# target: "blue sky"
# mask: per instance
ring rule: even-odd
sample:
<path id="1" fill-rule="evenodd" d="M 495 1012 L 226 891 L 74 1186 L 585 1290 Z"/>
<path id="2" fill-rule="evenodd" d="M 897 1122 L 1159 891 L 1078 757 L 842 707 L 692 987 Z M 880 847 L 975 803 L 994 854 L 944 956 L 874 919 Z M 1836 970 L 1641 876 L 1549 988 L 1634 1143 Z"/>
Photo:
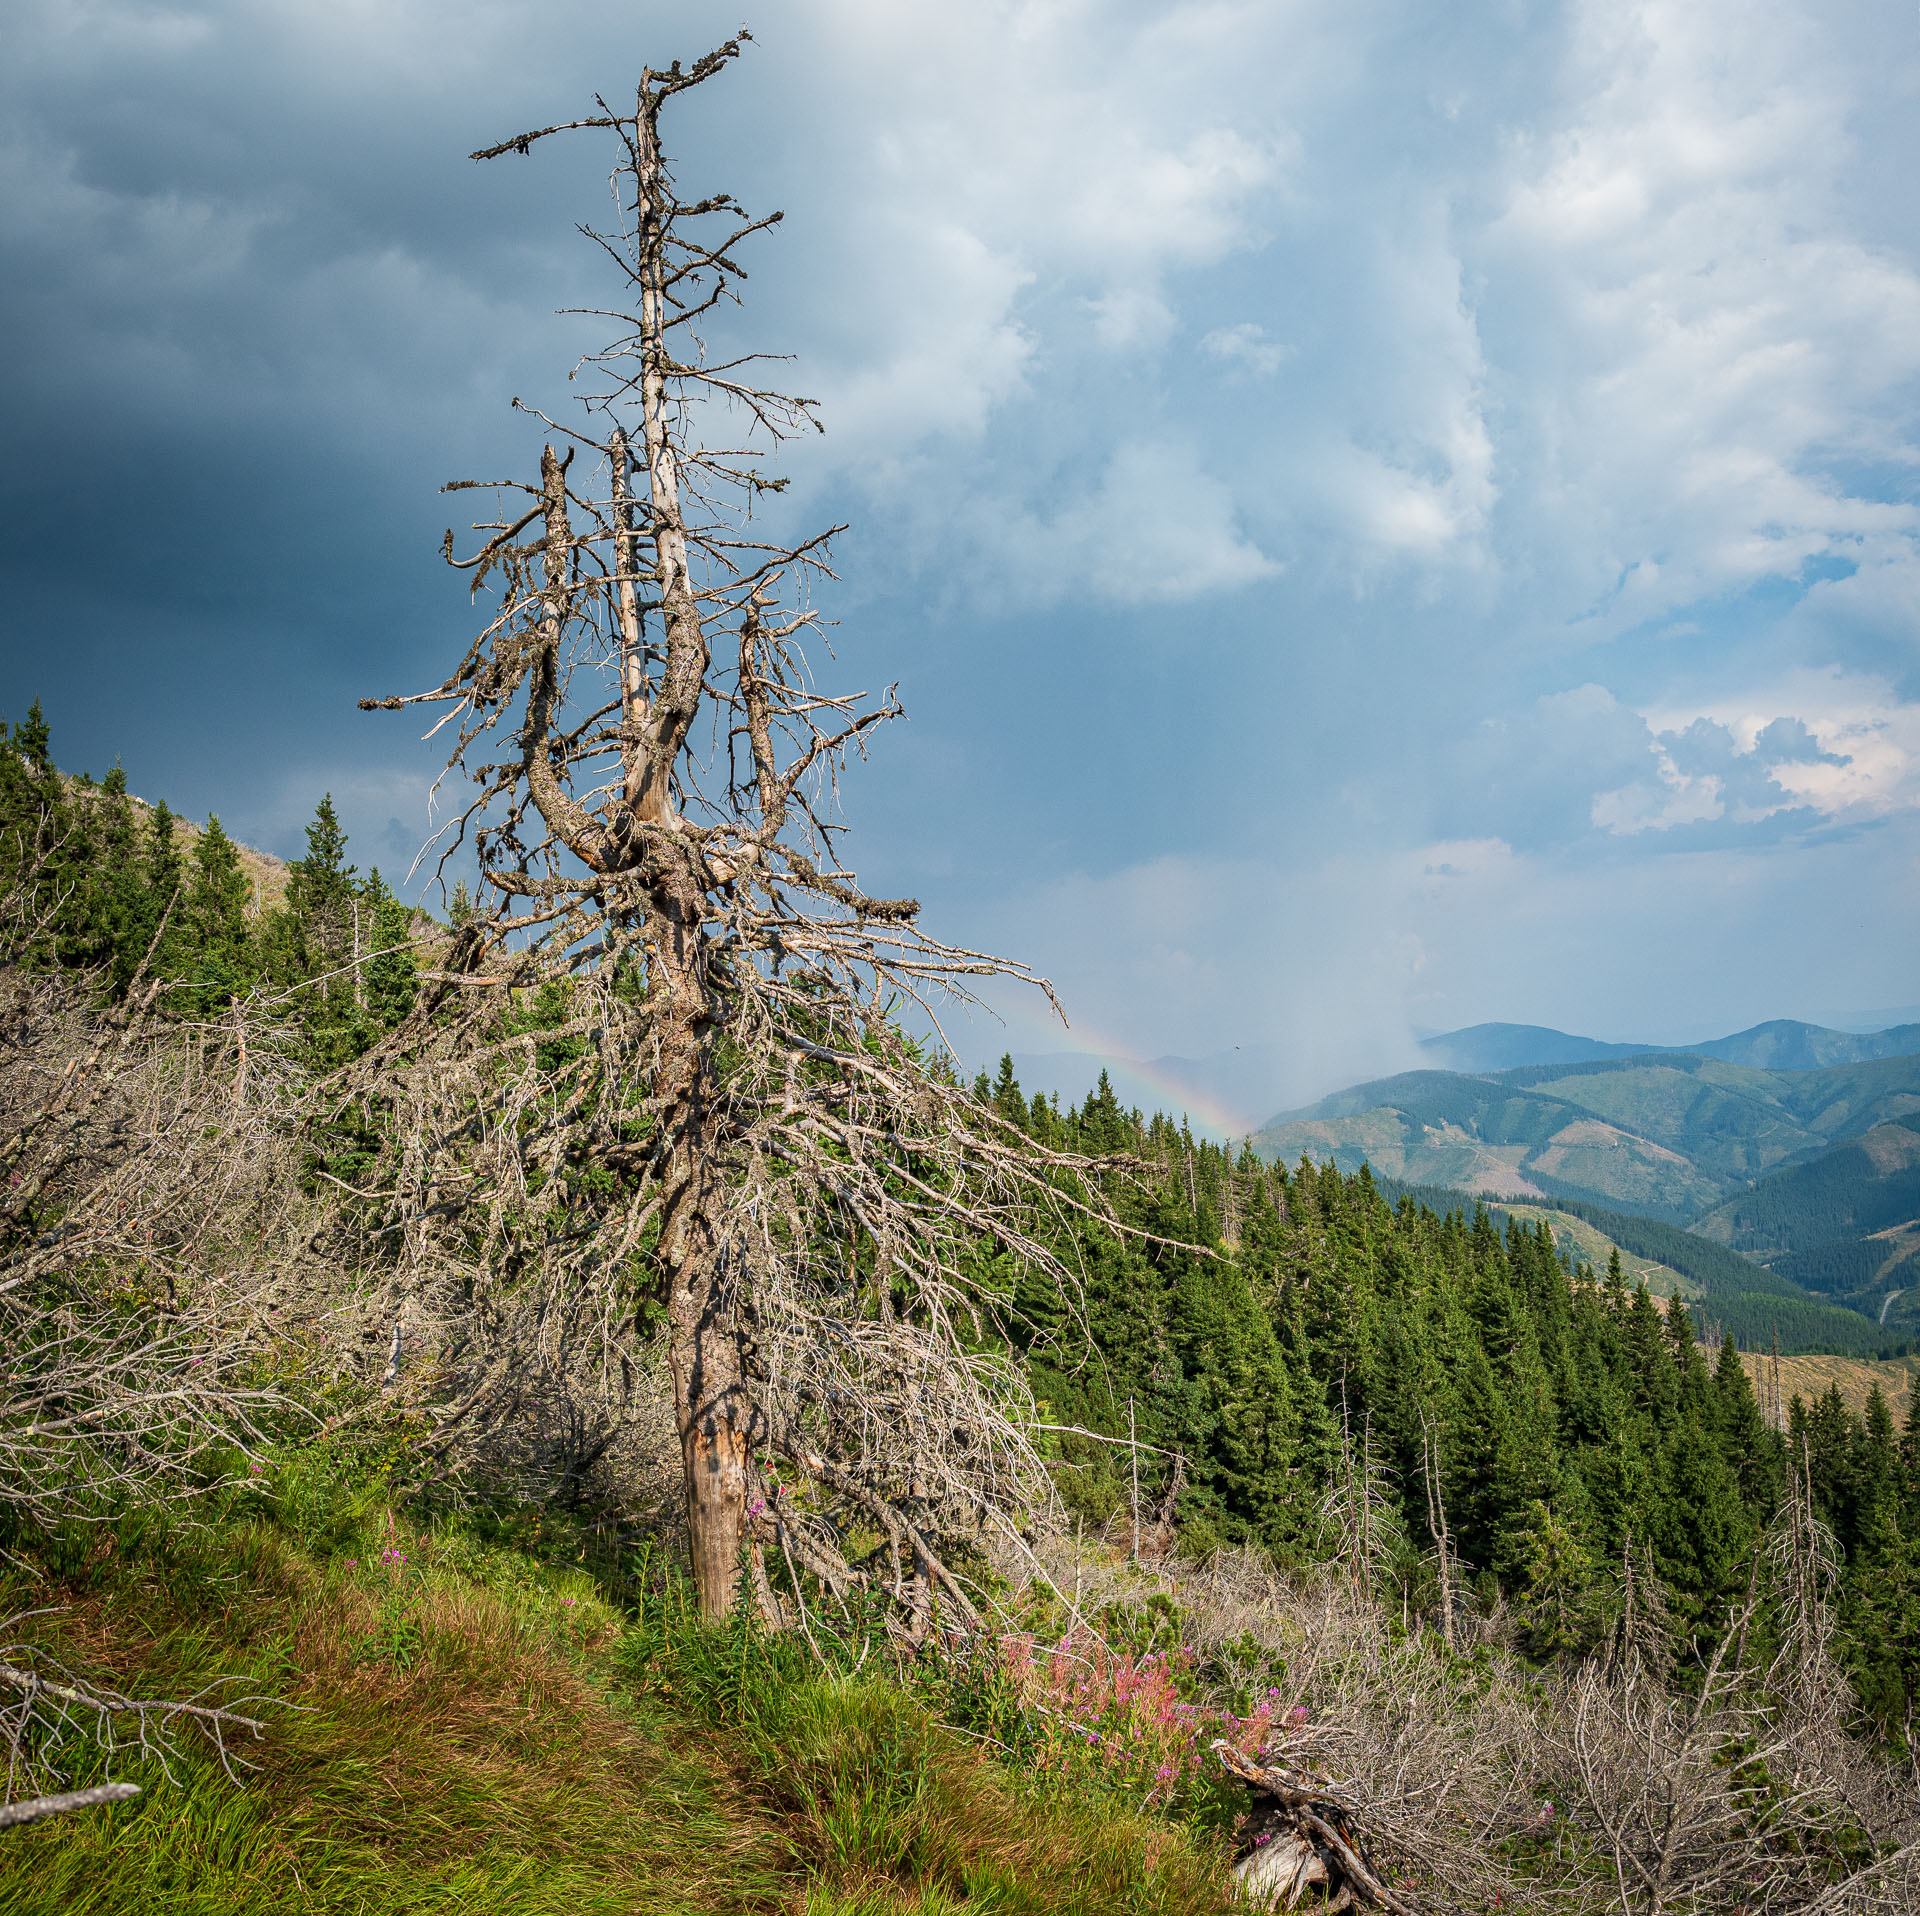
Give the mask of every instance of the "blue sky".
<path id="1" fill-rule="evenodd" d="M 680 110 L 682 179 L 789 213 L 761 250 L 742 337 L 791 353 L 830 430 L 793 457 L 795 522 L 847 518 L 833 640 L 846 684 L 900 687 L 910 714 L 847 785 L 856 867 L 876 891 L 917 890 L 935 930 L 1030 959 L 1059 984 L 1072 1032 L 1016 996 L 956 1035 L 966 1048 L 1205 1054 L 1245 1041 L 1281 1047 L 1288 1097 L 1407 1061 L 1411 1031 L 1502 1018 L 1655 1041 L 1920 999 L 1920 111 L 1920 16 L 1894 4 L 1016 4 L 819 0 L 754 8 L 749 58 Z M 583 324 L 553 314 L 605 290 L 571 224 L 600 210 L 605 160 L 587 144 L 476 168 L 468 150 L 629 89 L 643 60 L 693 56 L 739 23 L 710 5 L 216 4 L 163 7 L 16 0 L 0 94 L 5 710 L 44 698 L 66 764 L 125 762 L 134 788 L 287 854 L 322 788 L 339 800 L 361 862 L 403 869 L 425 831 L 434 760 L 403 720 L 353 702 L 436 679 L 466 631 L 462 588 L 437 562 L 442 480 L 522 470 L 538 452 L 509 398 L 560 404 Z"/>

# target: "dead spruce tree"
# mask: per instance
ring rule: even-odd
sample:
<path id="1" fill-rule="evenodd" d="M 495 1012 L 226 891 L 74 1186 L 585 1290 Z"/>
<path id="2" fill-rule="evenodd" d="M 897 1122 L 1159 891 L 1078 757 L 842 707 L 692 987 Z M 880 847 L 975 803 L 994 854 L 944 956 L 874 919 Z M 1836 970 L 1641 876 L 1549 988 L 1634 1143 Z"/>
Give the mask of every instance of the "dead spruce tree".
<path id="1" fill-rule="evenodd" d="M 196 1496 L 258 1481 L 239 1466 L 274 1437 L 312 1424 L 280 1389 L 321 1343 L 300 1254 L 316 1219 L 300 1188 L 290 1115 L 298 1085 L 257 1005 L 241 1004 L 214 1026 L 166 1016 L 167 981 L 149 974 L 152 948 L 119 1003 L 106 1002 L 104 978 L 47 968 L 54 859 L 65 850 L 48 815 L 0 850 L 0 1533 L 32 1535 L 92 1522 L 104 1531 L 131 1507 L 190 1506 Z M 231 1775 L 240 1745 L 265 1733 L 259 1699 L 221 1678 L 188 1696 L 144 1697 L 101 1675 L 95 1655 L 70 1669 L 48 1647 L 66 1606 L 29 1559 L 0 1546 L 10 1568 L 34 1580 L 27 1607 L 0 1617 L 0 1830 L 139 1794 L 125 1782 L 69 1791 L 75 1759 L 140 1751 L 166 1769 L 183 1733 L 198 1732 Z M 119 1621 L 130 1638 L 140 1635 L 138 1614 Z"/>
<path id="2" fill-rule="evenodd" d="M 1067 1280 L 1036 1219 L 1097 1201 L 1079 1160 L 1047 1156 L 977 1103 L 905 1018 L 938 1035 L 938 1002 L 989 974 L 1032 979 L 1024 968 L 939 942 L 919 928 L 915 900 L 869 898 L 838 848 L 837 773 L 896 702 L 817 690 L 803 654 L 831 532 L 784 544 L 764 537 L 751 509 L 785 484 L 760 468 L 785 437 L 815 428 L 812 404 L 764 386 L 761 354 L 710 357 L 701 330 L 738 297 L 743 243 L 775 226 L 722 194 L 682 198 L 659 141 L 663 110 L 736 59 L 745 33 L 689 67 L 644 71 L 632 107 L 518 135 L 473 157 L 524 155 L 551 136 L 591 128 L 614 146 L 612 230 L 590 232 L 624 290 L 610 343 L 581 361 L 573 424 L 524 407 L 549 429 L 536 482 L 498 484 L 475 551 L 445 556 L 498 596 L 488 622 L 442 685 L 415 697 L 362 701 L 371 709 L 438 703 L 458 732 L 447 766 L 477 788 L 441 836 L 441 863 L 464 842 L 477 853 L 483 899 L 407 1023 L 363 1063 L 355 1088 L 386 1125 L 397 1169 L 370 1201 L 394 1251 L 395 1351 L 409 1319 L 421 1346 L 458 1318 L 458 1343 L 418 1357 L 443 1384 L 443 1416 L 475 1425 L 510 1394 L 527 1352 L 473 1356 L 486 1299 L 536 1296 L 532 1324 L 600 1322 L 615 1364 L 620 1319 L 657 1310 L 669 1351 L 694 1579 L 705 1613 L 731 1608 L 745 1546 L 838 1595 L 858 1584 L 891 1592 L 910 1638 L 970 1607 L 941 1540 L 1019 1516 L 1046 1487 L 1027 1436 L 1018 1372 L 997 1336 L 1010 1268 Z"/>

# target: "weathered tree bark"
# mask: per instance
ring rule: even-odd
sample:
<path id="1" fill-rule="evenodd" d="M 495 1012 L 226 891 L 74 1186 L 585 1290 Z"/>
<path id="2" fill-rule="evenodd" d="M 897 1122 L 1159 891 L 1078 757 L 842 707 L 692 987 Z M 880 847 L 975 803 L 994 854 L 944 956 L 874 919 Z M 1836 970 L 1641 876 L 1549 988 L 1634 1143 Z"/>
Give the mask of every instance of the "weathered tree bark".
<path id="1" fill-rule="evenodd" d="M 663 1080 L 672 1104 L 665 1124 L 673 1139 L 665 1165 L 659 1256 L 667 1290 L 670 1356 L 685 1478 L 692 1567 L 701 1609 L 709 1617 L 726 1615 L 735 1600 L 749 1486 L 751 1408 L 744 1377 L 733 1287 L 714 1229 L 715 1142 L 708 1109 L 712 1090 L 710 1062 L 703 1056 L 696 1016 L 690 1009 L 662 1038 Z M 691 980 L 681 977 L 668 989 L 691 992 Z"/>

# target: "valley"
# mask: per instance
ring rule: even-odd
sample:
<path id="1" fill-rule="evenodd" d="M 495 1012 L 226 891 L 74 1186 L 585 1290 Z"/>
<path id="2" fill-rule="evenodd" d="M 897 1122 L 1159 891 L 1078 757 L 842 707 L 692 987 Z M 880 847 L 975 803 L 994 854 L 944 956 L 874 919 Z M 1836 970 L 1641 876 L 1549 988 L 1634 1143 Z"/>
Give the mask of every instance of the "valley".
<path id="1" fill-rule="evenodd" d="M 1857 1034 L 1778 1020 L 1683 1052 L 1611 1046 L 1541 1027 L 1485 1025 L 1424 1041 L 1422 1051 L 1457 1068 L 1415 1070 L 1353 1086 L 1277 1116 L 1253 1134 L 1254 1148 L 1270 1161 L 1334 1163 L 1350 1173 L 1364 1163 L 1390 1187 L 1416 1190 L 1429 1203 L 1488 1201 L 1499 1213 L 1548 1221 L 1565 1255 L 1601 1267 L 1612 1249 L 1659 1294 L 1687 1296 L 1703 1326 L 1717 1324 L 1743 1345 L 1875 1360 L 1920 1335 L 1920 1025 Z"/>

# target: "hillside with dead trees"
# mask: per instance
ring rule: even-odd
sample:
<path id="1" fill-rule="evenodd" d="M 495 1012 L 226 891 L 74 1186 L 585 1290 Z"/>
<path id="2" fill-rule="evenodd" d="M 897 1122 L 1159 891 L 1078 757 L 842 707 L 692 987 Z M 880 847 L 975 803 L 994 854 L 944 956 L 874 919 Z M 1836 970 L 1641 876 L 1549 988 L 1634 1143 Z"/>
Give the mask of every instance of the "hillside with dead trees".
<path id="1" fill-rule="evenodd" d="M 757 352 L 714 348 L 779 217 L 675 175 L 672 130 L 750 49 L 747 36 L 478 152 L 474 192 L 569 140 L 597 143 L 613 192 L 587 239 L 606 273 L 607 336 L 550 414 L 528 407 L 525 469 L 448 490 L 472 523 L 443 546 L 473 612 L 473 637 L 426 689 L 370 688 L 367 706 L 432 724 L 450 803 L 425 906 L 357 868 L 330 799 L 272 885 L 225 834 L 61 769 L 38 706 L 0 740 L 0 1910 L 1212 1911 L 1229 1909 L 1839 1916 L 1920 1909 L 1920 1410 L 1828 1386 L 1763 1410 L 1744 1353 L 1527 1221 L 1385 1201 L 1366 1171 L 1265 1162 L 1096 1090 L 1075 1108 L 961 1064 L 969 993 L 987 980 L 1045 981 L 923 925 L 917 902 L 863 889 L 837 797 L 895 698 L 831 690 L 817 674 L 834 533 L 787 516 L 778 447 L 818 423 Z"/>

